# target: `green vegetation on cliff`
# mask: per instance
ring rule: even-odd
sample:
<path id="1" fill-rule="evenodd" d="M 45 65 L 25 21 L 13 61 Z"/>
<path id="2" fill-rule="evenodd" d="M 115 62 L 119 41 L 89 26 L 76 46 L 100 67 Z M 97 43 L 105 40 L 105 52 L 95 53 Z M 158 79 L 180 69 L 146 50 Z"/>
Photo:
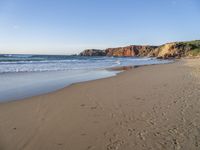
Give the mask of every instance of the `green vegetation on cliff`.
<path id="1" fill-rule="evenodd" d="M 187 52 L 187 55 L 192 56 L 200 56 L 200 40 L 194 40 L 196 41 L 182 42 L 182 43 L 187 45 L 191 47 L 191 50 Z"/>
<path id="2" fill-rule="evenodd" d="M 197 47 L 200 47 L 200 40 L 193 40 L 195 41 L 182 42 L 183 43 L 189 44 L 193 45 Z"/>
<path id="3" fill-rule="evenodd" d="M 188 53 L 189 56 L 199 56 L 200 54 L 200 48 L 197 48 L 193 49 L 190 51 Z"/>

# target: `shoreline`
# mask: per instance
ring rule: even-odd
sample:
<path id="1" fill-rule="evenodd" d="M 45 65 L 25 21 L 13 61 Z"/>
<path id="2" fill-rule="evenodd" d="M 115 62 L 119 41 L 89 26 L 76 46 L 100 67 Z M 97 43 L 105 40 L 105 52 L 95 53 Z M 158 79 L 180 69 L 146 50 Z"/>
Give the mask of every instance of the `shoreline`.
<path id="1" fill-rule="evenodd" d="M 24 92 L 23 89 L 22 89 L 16 93 L 15 93 L 14 89 L 10 91 L 11 90 L 7 90 L 7 97 L 5 96 L 2 97 L 2 95 L 5 95 L 5 91 L 3 94 L 0 90 L 1 97 L 0 104 L 14 101 L 17 101 L 43 95 L 58 91 L 62 89 L 70 86 L 74 84 L 85 82 L 89 82 L 95 80 L 103 79 L 117 76 L 119 74 L 125 71 L 139 67 L 142 67 L 154 65 L 159 65 L 172 63 L 176 61 L 177 60 L 169 60 L 168 62 L 166 61 L 161 62 L 157 64 L 151 64 L 137 65 L 125 66 L 121 66 L 106 68 L 102 68 L 91 70 L 88 71 L 91 73 L 93 72 L 93 76 L 95 75 L 95 71 L 97 73 L 104 73 L 101 75 L 96 75 L 96 77 L 92 77 L 92 73 L 91 75 L 86 75 L 89 77 L 84 77 L 83 75 L 83 79 L 79 79 L 76 81 L 70 81 L 66 82 L 66 81 L 62 81 L 61 85 L 59 87 L 59 83 L 60 81 L 53 83 L 56 85 L 51 84 L 50 80 L 49 83 L 51 85 L 45 88 L 42 84 L 38 85 L 30 85 L 26 88 L 30 88 L 29 90 L 25 89 L 26 93 L 30 93 L 29 94 L 17 96 L 17 97 L 11 95 L 18 95 L 18 93 L 22 93 Z M 8 73 L 9 75 L 18 77 L 20 75 L 25 77 L 23 78 L 26 78 L 26 76 L 31 76 L 28 78 L 31 78 L 35 76 L 37 76 L 41 74 L 42 76 L 49 73 L 52 74 L 59 76 L 59 74 L 63 74 L 67 71 L 59 71 L 57 72 L 52 71 L 48 72 L 31 72 L 27 74 L 26 72 L 24 73 L 22 72 L 14 74 L 12 73 Z M 33 89 L 39 89 L 42 91 L 34 92 L 35 90 Z M 36 82 L 38 82 L 38 80 L 41 80 L 43 83 L 43 79 L 38 78 Z M 14 88 L 17 90 L 21 89 L 20 88 L 19 86 L 18 88 Z M 5 77 L 8 74 L 4 74 Z M 8 95 L 10 94 L 8 93 L 14 93 L 12 94 Z M 22 80 L 21 83 L 24 83 Z M 65 76 L 63 75 L 62 75 L 63 77 Z M 27 86 L 26 83 L 25 86 Z M 104 71 L 105 73 L 102 72 Z M 67 76 L 66 79 L 67 80 Z"/>
<path id="2" fill-rule="evenodd" d="M 117 71 L 109 71 L 105 69 L 102 70 L 96 70 L 84 71 L 84 73 L 82 73 L 80 77 L 77 77 L 77 81 L 75 78 L 72 78 L 72 75 L 68 73 L 68 71 L 47 72 L 41 72 L 21 73 L 17 73 L 13 74 L 9 73 L 9 76 L 7 74 L 3 75 L 6 78 L 11 76 L 11 80 L 12 79 L 16 80 L 19 83 L 18 88 L 16 87 L 6 90 L 6 92 L 2 91 L 0 91 L 1 97 L 0 104 L 3 103 L 21 100 L 21 99 L 25 99 L 37 96 L 48 94 L 52 92 L 55 92 L 59 90 L 69 86 L 72 84 L 78 83 L 80 82 L 84 82 L 101 79 L 101 78 L 105 78 L 115 76 L 117 73 Z M 30 94 L 24 95 L 23 92 L 25 91 Z M 20 93 L 16 98 L 15 96 L 14 96 L 16 92 L 16 94 Z M 33 77 L 36 83 L 32 82 Z M 23 83 L 24 79 L 28 81 L 30 82 L 24 82 Z M 20 83 L 22 83 L 25 85 L 20 85 Z M 5 93 L 7 93 L 7 97 L 6 98 Z M 20 82 L 17 80 L 19 77 Z M 69 77 L 72 80 L 68 80 Z M 48 86 L 44 85 L 46 84 L 50 85 Z M 23 78 L 21 82 L 21 80 L 22 76 Z M 53 76 L 57 76 L 56 78 Z M 26 88 L 22 87 L 25 86 Z M 48 76 L 51 75 L 51 77 Z M 17 90 L 17 92 L 14 91 Z M 49 78 L 51 79 L 46 79 Z M 10 95 L 8 94 L 11 93 Z M 3 94 L 3 99 L 2 97 Z"/>
<path id="3" fill-rule="evenodd" d="M 22 100 L 0 104 L 0 149 L 11 150 L 25 149 L 38 150 L 47 149 L 51 150 L 62 149 L 82 149 L 93 150 L 106 149 L 110 150 L 155 149 L 181 149 L 185 150 L 192 149 L 198 149 L 200 136 L 198 129 L 200 124 L 199 109 L 200 105 L 199 98 L 199 78 L 193 75 L 193 70 L 196 75 L 200 74 L 199 70 L 194 68 L 194 64 L 200 64 L 200 60 L 186 60 L 184 59 L 171 64 L 153 65 L 132 69 L 119 74 L 116 76 L 108 78 L 73 84 L 55 92 Z"/>

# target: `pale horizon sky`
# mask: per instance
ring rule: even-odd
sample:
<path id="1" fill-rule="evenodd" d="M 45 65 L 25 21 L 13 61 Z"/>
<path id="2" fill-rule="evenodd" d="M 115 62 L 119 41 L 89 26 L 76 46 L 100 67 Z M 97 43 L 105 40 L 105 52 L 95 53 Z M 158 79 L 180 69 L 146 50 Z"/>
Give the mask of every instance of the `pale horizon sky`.
<path id="1" fill-rule="evenodd" d="M 91 48 L 102 49 L 110 47 L 115 47 L 133 45 L 160 45 L 168 42 L 179 41 L 197 40 L 200 39 L 200 0 L 125 0 L 27 0 L 0 0 L 0 54 L 4 53 L 11 54 L 21 53 L 28 54 L 74 54 L 86 49 Z"/>

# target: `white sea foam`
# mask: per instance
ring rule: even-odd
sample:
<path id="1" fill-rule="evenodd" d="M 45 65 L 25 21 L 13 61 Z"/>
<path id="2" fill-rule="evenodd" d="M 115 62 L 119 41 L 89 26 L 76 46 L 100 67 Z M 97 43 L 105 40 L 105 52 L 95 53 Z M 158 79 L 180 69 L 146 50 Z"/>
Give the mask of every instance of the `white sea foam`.
<path id="1" fill-rule="evenodd" d="M 107 68 L 121 66 L 143 65 L 150 64 L 154 64 L 165 63 L 168 61 L 162 61 L 152 58 L 140 58 L 122 57 L 118 58 L 114 57 L 73 57 L 55 56 L 57 57 L 49 56 L 34 56 L 24 55 L 26 56 L 19 55 L 21 56 L 11 55 L 6 56 L 2 57 L 0 57 L 0 73 L 5 73 L 26 72 L 34 72 L 49 71 L 53 71 L 74 70 L 79 70 L 77 69 L 84 70 L 89 70 Z"/>
<path id="2" fill-rule="evenodd" d="M 15 100 L 32 96 L 50 92 L 57 90 L 73 83 L 92 80 L 102 78 L 113 76 L 119 72 L 113 71 L 108 71 L 104 69 L 107 68 L 122 66 L 132 66 L 139 65 L 156 64 L 167 63 L 170 61 L 164 61 L 158 60 L 154 58 L 145 58 L 117 57 L 84 57 L 54 56 L 40 56 L 28 55 L 24 56 L 8 55 L 0 55 L 0 102 L 10 100 Z"/>

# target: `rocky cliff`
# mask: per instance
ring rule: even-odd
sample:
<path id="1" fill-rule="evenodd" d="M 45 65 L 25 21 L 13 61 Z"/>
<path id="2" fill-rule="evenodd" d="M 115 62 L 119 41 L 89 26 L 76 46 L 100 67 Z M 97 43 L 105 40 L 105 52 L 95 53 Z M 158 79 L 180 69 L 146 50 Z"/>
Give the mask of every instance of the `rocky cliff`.
<path id="1" fill-rule="evenodd" d="M 188 42 L 180 42 L 168 43 L 163 45 L 154 50 L 155 56 L 157 56 L 159 58 L 178 58 L 182 57 L 200 55 L 200 41 L 192 41 Z"/>
<path id="2" fill-rule="evenodd" d="M 80 53 L 80 56 L 106 56 L 105 50 L 91 49 L 86 49 L 88 50 L 84 50 L 84 51 Z"/>
<path id="3" fill-rule="evenodd" d="M 130 46 L 125 47 L 113 48 L 109 48 L 105 50 L 107 56 L 147 56 L 149 52 L 150 53 L 153 50 L 157 48 L 157 46 L 142 46 L 132 45 Z"/>
<path id="4" fill-rule="evenodd" d="M 197 41 L 183 42 L 177 42 L 169 43 L 159 46 L 147 46 L 133 45 L 125 47 L 111 48 L 110 48 L 103 50 L 98 50 L 94 49 L 86 50 L 79 54 L 82 56 L 117 56 L 115 57 L 124 56 L 133 56 L 144 57 L 144 56 L 161 58 L 165 59 L 172 58 L 178 58 L 188 56 L 200 56 L 200 40 L 195 40 Z"/>

